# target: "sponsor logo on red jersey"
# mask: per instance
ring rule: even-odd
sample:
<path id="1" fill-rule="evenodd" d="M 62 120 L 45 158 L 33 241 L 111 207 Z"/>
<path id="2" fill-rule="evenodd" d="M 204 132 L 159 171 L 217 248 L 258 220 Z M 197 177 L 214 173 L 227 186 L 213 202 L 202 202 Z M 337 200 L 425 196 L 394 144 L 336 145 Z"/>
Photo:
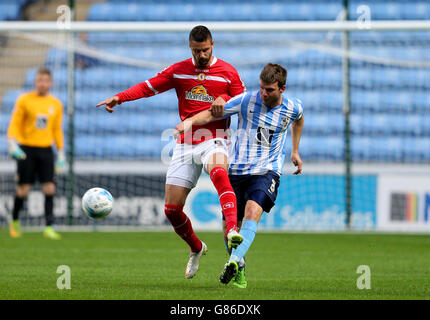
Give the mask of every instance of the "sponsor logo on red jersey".
<path id="1" fill-rule="evenodd" d="M 186 99 L 189 100 L 199 101 L 204 102 L 208 102 L 212 103 L 214 101 L 214 97 L 210 96 L 207 92 L 206 88 L 202 85 L 198 85 L 193 87 L 190 91 L 186 91 L 185 94 Z"/>

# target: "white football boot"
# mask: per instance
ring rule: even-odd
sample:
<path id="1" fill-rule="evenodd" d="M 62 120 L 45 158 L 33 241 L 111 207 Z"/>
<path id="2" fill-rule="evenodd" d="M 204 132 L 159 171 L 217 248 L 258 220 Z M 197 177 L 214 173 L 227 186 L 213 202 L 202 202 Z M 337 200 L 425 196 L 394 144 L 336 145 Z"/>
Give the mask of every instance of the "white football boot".
<path id="1" fill-rule="evenodd" d="M 244 239 L 242 235 L 238 233 L 236 229 L 235 228 L 231 228 L 233 229 L 230 229 L 227 235 L 229 249 L 233 248 L 237 248 L 242 242 Z"/>
<path id="2" fill-rule="evenodd" d="M 185 273 L 185 277 L 190 280 L 196 273 L 198 271 L 200 258 L 207 253 L 207 246 L 202 240 L 202 249 L 197 253 L 191 252 L 190 254 L 190 258 L 187 265 Z"/>

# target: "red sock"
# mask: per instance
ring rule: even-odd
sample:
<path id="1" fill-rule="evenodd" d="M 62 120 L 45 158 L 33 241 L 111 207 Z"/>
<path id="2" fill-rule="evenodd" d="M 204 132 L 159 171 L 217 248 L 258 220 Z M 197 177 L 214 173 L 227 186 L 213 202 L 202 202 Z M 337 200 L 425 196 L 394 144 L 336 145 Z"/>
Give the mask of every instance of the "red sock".
<path id="1" fill-rule="evenodd" d="M 190 247 L 192 252 L 199 252 L 202 248 L 202 244 L 194 232 L 191 222 L 187 215 L 182 211 L 183 206 L 179 206 L 166 204 L 165 207 L 165 213 L 167 218 L 173 227 L 175 231 Z"/>
<path id="2" fill-rule="evenodd" d="M 232 228 L 237 228 L 237 201 L 236 196 L 230 182 L 227 171 L 221 167 L 215 167 L 210 174 L 211 179 L 218 193 L 220 202 L 225 219 L 228 231 Z"/>

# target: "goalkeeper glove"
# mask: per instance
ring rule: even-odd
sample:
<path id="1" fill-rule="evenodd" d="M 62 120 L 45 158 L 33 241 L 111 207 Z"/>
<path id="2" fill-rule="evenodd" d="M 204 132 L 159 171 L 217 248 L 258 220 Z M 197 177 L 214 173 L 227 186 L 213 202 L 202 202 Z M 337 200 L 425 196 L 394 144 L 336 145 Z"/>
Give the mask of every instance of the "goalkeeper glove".
<path id="1" fill-rule="evenodd" d="M 19 161 L 22 160 L 26 159 L 26 155 L 25 153 L 15 141 L 11 139 L 9 139 L 9 155 L 13 158 Z"/>
<path id="2" fill-rule="evenodd" d="M 64 173 L 65 169 L 66 162 L 64 150 L 58 150 L 57 154 L 57 158 L 55 166 L 55 172 L 56 174 L 60 174 Z"/>

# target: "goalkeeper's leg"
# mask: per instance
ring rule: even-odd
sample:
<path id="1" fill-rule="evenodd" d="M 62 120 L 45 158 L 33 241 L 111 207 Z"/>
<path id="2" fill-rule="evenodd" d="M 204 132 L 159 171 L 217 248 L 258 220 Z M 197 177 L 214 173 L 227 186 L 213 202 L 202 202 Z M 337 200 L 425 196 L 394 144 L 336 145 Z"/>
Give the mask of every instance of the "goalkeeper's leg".
<path id="1" fill-rule="evenodd" d="M 54 206 L 54 198 L 56 191 L 56 187 L 54 181 L 54 156 L 51 148 L 40 150 L 39 160 L 40 158 L 41 164 L 39 167 L 39 177 L 45 198 L 44 205 L 46 226 L 43 235 L 46 238 L 54 240 L 60 240 L 62 236 L 53 229 L 54 219 L 54 214 L 53 210 Z"/>
<path id="2" fill-rule="evenodd" d="M 23 207 L 26 198 L 31 188 L 31 184 L 19 184 L 17 187 L 16 194 L 14 199 L 14 203 L 12 211 L 12 219 L 10 222 L 9 226 L 10 236 L 13 238 L 18 238 L 22 236 L 19 219 L 19 214 Z"/>

